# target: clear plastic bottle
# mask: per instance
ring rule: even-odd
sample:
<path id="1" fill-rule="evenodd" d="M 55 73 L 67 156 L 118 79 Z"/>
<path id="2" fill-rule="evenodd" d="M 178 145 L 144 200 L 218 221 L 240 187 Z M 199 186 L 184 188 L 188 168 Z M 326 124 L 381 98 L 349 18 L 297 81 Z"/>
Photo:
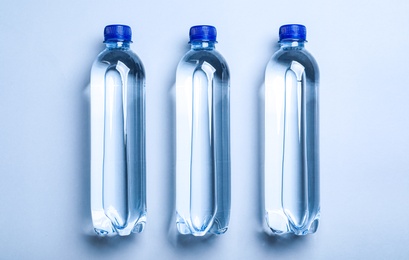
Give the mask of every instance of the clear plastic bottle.
<path id="1" fill-rule="evenodd" d="M 293 233 L 297 235 L 304 235 L 310 233 L 314 233 L 317 229 L 320 216 L 319 177 L 319 150 L 318 95 L 319 73 L 317 64 L 313 57 L 305 50 L 304 45 L 306 41 L 306 26 L 296 24 L 282 25 L 279 30 L 280 48 L 272 57 L 266 68 L 265 81 L 265 116 L 264 120 L 265 126 L 264 131 L 265 139 L 264 143 L 265 187 L 265 214 L 267 225 L 274 234 Z"/>
<path id="2" fill-rule="evenodd" d="M 203 236 L 209 232 L 215 234 L 222 234 L 227 231 L 230 214 L 230 146 L 229 115 L 229 71 L 226 61 L 215 49 L 216 37 L 216 29 L 212 26 L 201 25 L 190 28 L 190 38 L 191 50 L 186 53 L 178 65 L 176 80 L 176 197 L 177 227 L 180 234 L 191 234 L 195 236 Z"/>
<path id="3" fill-rule="evenodd" d="M 93 64 L 91 72 L 91 205 L 92 219 L 95 232 L 100 235 L 115 235 L 126 236 L 133 232 L 142 232 L 146 221 L 145 124 L 145 73 L 142 63 L 135 53 L 130 50 L 131 38 L 131 27 L 124 25 L 107 25 L 104 31 L 106 49 L 100 53 Z"/>

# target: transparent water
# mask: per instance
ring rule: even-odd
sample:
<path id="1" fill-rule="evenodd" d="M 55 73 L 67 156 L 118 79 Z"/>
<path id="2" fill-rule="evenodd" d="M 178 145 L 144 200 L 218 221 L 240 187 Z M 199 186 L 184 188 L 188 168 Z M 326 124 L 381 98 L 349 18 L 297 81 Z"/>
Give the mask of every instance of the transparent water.
<path id="1" fill-rule="evenodd" d="M 229 71 L 226 63 L 223 58 L 215 49 L 212 42 L 193 43 L 192 49 L 182 58 L 177 68 L 176 89 L 176 195 L 177 229 L 182 234 L 191 234 L 195 236 L 202 236 L 208 233 L 221 234 L 227 231 L 230 214 L 230 146 L 229 123 Z"/>
<path id="2" fill-rule="evenodd" d="M 320 216 L 319 185 L 318 100 L 318 88 L 319 76 L 318 67 L 314 59 L 304 48 L 304 42 L 284 42 L 279 51 L 274 54 L 267 66 L 265 80 L 265 127 L 264 132 L 265 136 L 264 151 L 265 157 L 264 161 L 265 171 L 265 210 L 267 225 L 274 234 L 292 233 L 299 235 L 314 233 L 317 229 Z"/>
<path id="3" fill-rule="evenodd" d="M 108 43 L 106 48 L 97 58 L 93 65 L 91 73 L 91 205 L 92 219 L 95 232 L 100 235 L 118 235 L 123 236 L 128 235 L 132 232 L 142 232 L 146 221 L 145 132 L 145 75 L 143 66 L 140 60 L 129 48 L 129 43 L 120 43 Z"/>

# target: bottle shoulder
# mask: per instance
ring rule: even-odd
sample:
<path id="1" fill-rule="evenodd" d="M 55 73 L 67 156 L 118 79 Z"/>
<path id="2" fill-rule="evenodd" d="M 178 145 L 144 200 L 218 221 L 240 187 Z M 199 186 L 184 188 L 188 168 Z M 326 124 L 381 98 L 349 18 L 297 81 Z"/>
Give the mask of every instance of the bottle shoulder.
<path id="1" fill-rule="evenodd" d="M 220 63 L 224 63 L 227 64 L 226 60 L 224 58 L 217 50 L 213 49 L 214 50 L 190 50 L 182 57 L 181 62 L 196 61 L 201 60 L 205 60 L 208 62 Z"/>
<path id="2" fill-rule="evenodd" d="M 269 62 L 267 66 L 267 71 L 276 67 L 290 67 L 293 62 L 296 62 L 301 65 L 306 69 L 306 72 L 313 73 L 318 77 L 319 73 L 319 69 L 318 64 L 313 56 L 304 48 L 300 49 L 293 48 L 291 49 L 281 49 L 274 53 Z"/>
<path id="3" fill-rule="evenodd" d="M 186 66 L 200 66 L 205 63 L 206 64 L 211 66 L 217 70 L 222 70 L 228 73 L 229 73 L 229 70 L 228 65 L 226 61 L 222 55 L 216 50 L 215 49 L 209 50 L 202 50 L 204 49 L 197 50 L 191 49 L 193 50 L 190 50 L 183 56 L 178 65 L 178 69 L 179 68 Z"/>
<path id="4" fill-rule="evenodd" d="M 315 59 L 312 54 L 311 54 L 304 48 L 292 48 L 288 49 L 281 49 L 274 53 L 269 62 L 270 63 L 285 63 L 295 61 L 305 66 L 312 67 L 316 68 L 318 71 L 318 65 Z"/>
<path id="5" fill-rule="evenodd" d="M 97 57 L 94 62 L 94 67 L 98 64 L 104 64 L 108 66 L 115 66 L 119 63 L 123 64 L 124 65 L 130 69 L 134 68 L 140 71 L 144 72 L 144 67 L 142 62 L 138 55 L 130 49 L 110 49 L 106 48 L 108 49 L 103 50 Z"/>
<path id="6" fill-rule="evenodd" d="M 266 79 L 271 79 L 271 77 L 281 77 L 289 70 L 296 70 L 305 72 L 305 74 L 309 82 L 315 82 L 317 85 L 319 81 L 319 68 L 317 63 L 315 59 L 307 50 L 303 49 L 295 48 L 290 49 L 281 49 L 274 53 L 267 65 L 265 72 Z"/>

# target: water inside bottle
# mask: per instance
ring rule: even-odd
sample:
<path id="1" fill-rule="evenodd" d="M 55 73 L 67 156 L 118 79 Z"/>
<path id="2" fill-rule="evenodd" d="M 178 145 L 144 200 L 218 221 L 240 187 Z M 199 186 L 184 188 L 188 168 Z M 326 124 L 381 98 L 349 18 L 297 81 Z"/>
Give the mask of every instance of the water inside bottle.
<path id="1" fill-rule="evenodd" d="M 144 126 L 145 122 L 144 113 L 145 106 L 144 99 L 144 74 L 142 65 L 136 55 L 129 51 L 119 50 L 105 50 L 94 63 L 91 75 L 91 199 L 92 217 L 95 231 L 101 235 L 128 235 L 132 232 L 141 232 L 146 222 L 145 166 L 145 131 Z"/>
<path id="2" fill-rule="evenodd" d="M 294 233 L 298 235 L 315 232 L 318 224 L 319 214 L 318 133 L 318 106 L 317 99 L 318 91 L 317 86 L 314 82 L 315 68 L 306 54 L 300 53 L 283 52 L 273 58 L 266 69 L 265 100 L 265 199 L 267 224 L 275 234 Z"/>
<path id="3" fill-rule="evenodd" d="M 220 234 L 227 230 L 230 208 L 230 166 L 229 143 L 229 117 L 228 113 L 229 105 L 228 85 L 225 81 L 226 73 L 218 57 L 213 54 L 193 50 L 179 65 L 177 74 L 176 95 L 176 106 L 177 122 L 176 126 L 177 154 L 177 163 L 176 167 L 177 177 L 176 189 L 177 193 L 177 226 L 180 233 L 202 236 L 209 232 Z"/>

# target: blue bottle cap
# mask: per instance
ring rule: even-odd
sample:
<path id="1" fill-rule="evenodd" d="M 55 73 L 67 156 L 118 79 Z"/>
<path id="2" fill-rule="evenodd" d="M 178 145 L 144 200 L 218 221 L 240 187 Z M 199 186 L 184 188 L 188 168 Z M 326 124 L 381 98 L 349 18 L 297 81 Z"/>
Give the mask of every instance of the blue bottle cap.
<path id="1" fill-rule="evenodd" d="M 206 25 L 198 25 L 190 28 L 190 42 L 197 40 L 204 41 L 216 41 L 217 32 L 215 27 L 214 26 Z"/>
<path id="2" fill-rule="evenodd" d="M 104 42 L 109 41 L 131 41 L 132 36 L 132 32 L 130 27 L 126 25 L 116 24 L 112 25 L 107 25 L 104 30 Z"/>
<path id="3" fill-rule="evenodd" d="M 305 41 L 306 39 L 306 28 L 304 25 L 296 24 L 288 24 L 280 27 L 279 32 L 279 37 L 280 41 L 283 40 L 300 40 Z"/>

